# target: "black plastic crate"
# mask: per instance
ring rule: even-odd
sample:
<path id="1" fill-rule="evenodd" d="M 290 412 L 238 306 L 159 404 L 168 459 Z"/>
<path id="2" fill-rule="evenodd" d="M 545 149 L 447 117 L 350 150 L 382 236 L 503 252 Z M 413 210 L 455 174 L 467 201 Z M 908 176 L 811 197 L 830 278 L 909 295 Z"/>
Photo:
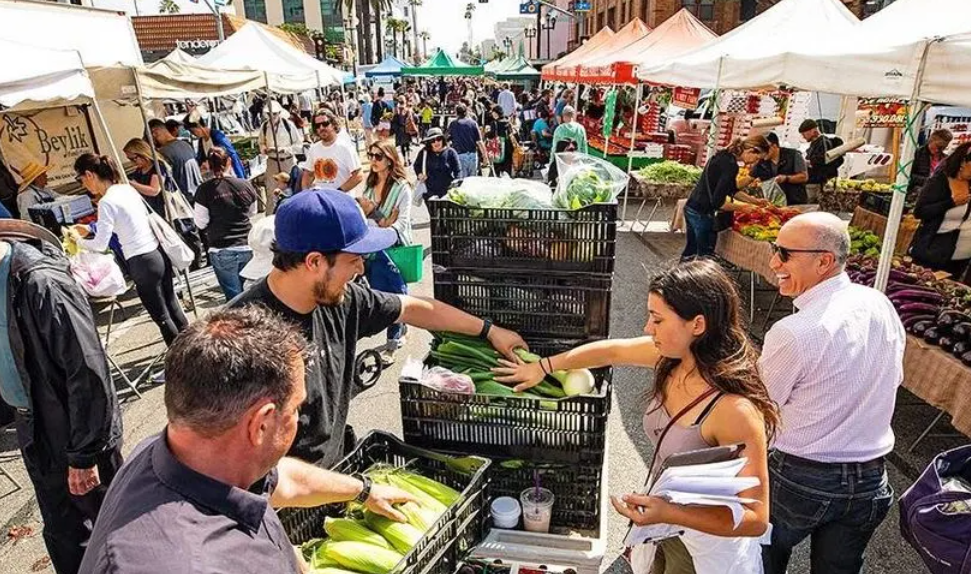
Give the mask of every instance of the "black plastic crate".
<path id="1" fill-rule="evenodd" d="M 583 339 L 609 337 L 612 275 L 576 273 L 568 274 L 543 274 L 504 270 L 456 269 L 436 269 L 434 277 L 434 298 L 479 317 L 492 319 L 495 324 L 517 331 L 524 337 Z"/>
<path id="2" fill-rule="evenodd" d="M 424 536 L 395 569 L 394 574 L 416 574 L 434 571 L 429 568 L 452 548 L 458 553 L 460 547 L 452 543 L 456 540 L 464 540 L 469 548 L 477 541 L 481 533 L 487 494 L 489 459 L 482 458 L 482 465 L 470 475 L 450 466 L 447 462 L 451 457 L 408 445 L 392 435 L 378 431 L 372 431 L 359 442 L 354 451 L 333 467 L 334 471 L 347 474 L 365 471 L 376 463 L 404 466 L 458 490 L 462 495 Z M 333 504 L 312 508 L 280 510 L 279 516 L 291 543 L 299 545 L 313 538 L 327 537 L 323 527 L 325 516 L 344 516 L 346 504 Z M 449 555 L 454 564 L 458 557 Z"/>
<path id="3" fill-rule="evenodd" d="M 541 484 L 555 493 L 555 500 L 550 527 L 579 530 L 596 530 L 600 523 L 601 498 L 604 461 L 595 465 L 579 465 L 548 463 L 535 463 L 524 459 L 522 467 L 509 468 L 510 461 L 494 461 L 490 469 L 490 482 L 489 495 L 490 499 L 501 496 L 508 496 L 518 500 L 522 491 L 534 485 L 534 471 L 539 473 Z"/>
<path id="4" fill-rule="evenodd" d="M 593 370 L 597 385 L 595 395 L 556 399 L 540 399 L 521 397 L 455 394 L 435 391 L 411 379 L 403 378 L 399 381 L 400 400 L 404 438 L 409 444 L 444 451 L 472 454 L 494 458 L 590 465 L 602 465 L 606 441 L 608 416 L 611 404 L 612 369 L 605 368 Z M 553 355 L 578 345 L 580 341 L 558 340 L 529 340 L 531 351 L 543 356 Z"/>
<path id="5" fill-rule="evenodd" d="M 549 271 L 612 273 L 615 265 L 618 204 L 597 204 L 578 210 L 538 209 L 471 208 L 443 199 L 427 202 L 431 218 L 431 248 L 433 264 L 449 268 L 512 268 Z"/>
<path id="6" fill-rule="evenodd" d="M 893 194 L 892 192 L 888 193 L 866 192 L 860 194 L 859 205 L 869 211 L 885 216 L 889 215 Z"/>
<path id="7" fill-rule="evenodd" d="M 488 518 L 488 513 L 484 510 L 477 510 L 462 523 L 457 525 L 455 537 L 442 548 L 438 553 L 427 560 L 424 569 L 415 572 L 415 574 L 454 574 L 458 566 L 471 550 L 481 542 L 485 522 Z"/>

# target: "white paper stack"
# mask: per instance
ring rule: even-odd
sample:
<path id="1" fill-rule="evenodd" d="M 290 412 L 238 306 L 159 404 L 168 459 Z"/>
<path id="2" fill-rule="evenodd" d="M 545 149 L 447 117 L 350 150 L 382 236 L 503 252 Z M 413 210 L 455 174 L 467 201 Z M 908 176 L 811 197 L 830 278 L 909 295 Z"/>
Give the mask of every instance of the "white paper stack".
<path id="1" fill-rule="evenodd" d="M 665 469 L 647 491 L 651 495 L 663 498 L 674 504 L 685 505 L 720 506 L 728 508 L 732 513 L 736 529 L 743 518 L 743 505 L 757 502 L 751 499 L 739 497 L 738 493 L 759 485 L 761 481 L 756 477 L 741 477 L 737 476 L 747 462 L 746 457 L 728 461 L 706 464 L 671 467 Z M 643 526 L 632 527 L 624 544 L 629 547 L 648 541 L 655 541 L 676 536 L 682 531 L 683 527 L 661 524 Z"/>

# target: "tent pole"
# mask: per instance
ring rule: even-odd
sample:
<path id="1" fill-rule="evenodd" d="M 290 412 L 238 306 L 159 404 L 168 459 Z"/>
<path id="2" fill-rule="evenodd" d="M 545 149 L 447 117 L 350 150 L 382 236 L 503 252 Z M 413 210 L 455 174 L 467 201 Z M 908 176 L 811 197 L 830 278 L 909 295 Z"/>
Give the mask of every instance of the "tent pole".
<path id="1" fill-rule="evenodd" d="M 97 92 L 91 99 L 91 103 L 98 121 L 99 126 L 103 133 L 108 146 L 111 151 L 112 157 L 116 164 L 119 174 L 121 183 L 127 184 L 129 181 L 126 173 L 123 168 L 123 162 L 109 131 L 97 98 Z M 76 50 L 80 63 L 85 69 L 85 73 L 87 76 L 87 69 L 80 51 Z"/>
<path id="2" fill-rule="evenodd" d="M 267 120 L 274 146 L 274 160 L 276 163 L 278 172 L 282 171 L 282 165 L 279 159 L 279 149 L 276 131 L 277 131 L 273 124 L 273 119 L 272 106 L 271 104 Z M 268 73 L 264 71 L 264 77 L 268 94 L 268 98 L 271 98 L 272 94 L 268 77 Z M 274 190 L 265 189 L 265 193 L 272 194 Z M 266 188 L 265 182 L 263 187 Z M 272 102 L 272 98 L 268 101 Z M 266 201 L 270 201 L 268 197 Z"/>
<path id="3" fill-rule="evenodd" d="M 147 140 L 152 153 L 152 157 L 155 170 L 160 180 L 160 184 L 163 188 L 160 193 L 164 193 L 164 181 L 156 147 L 148 125 L 148 118 L 145 109 L 145 102 L 139 77 L 136 68 L 131 67 L 135 82 L 137 103 L 143 123 L 144 127 L 148 134 Z M 194 317 L 199 320 L 198 310 L 195 300 L 194 294 L 189 280 L 188 271 L 184 269 L 181 273 L 186 289 L 188 293 Z M 166 221 L 171 225 L 172 219 L 169 215 L 167 202 L 162 201 L 166 208 L 166 212 L 163 216 Z"/>
<path id="4" fill-rule="evenodd" d="M 908 116 L 908 122 L 899 156 L 894 191 L 880 255 L 874 286 L 878 291 L 885 291 L 887 284 L 906 196 L 906 191 L 916 150 L 916 134 L 921 128 L 925 112 L 924 103 L 918 100 L 930 45 L 938 40 L 925 40 L 912 91 Z"/>
<path id="5" fill-rule="evenodd" d="M 706 144 L 706 151 L 705 164 L 710 159 L 714 151 L 717 133 L 717 128 L 719 112 L 719 104 L 724 57 L 723 55 L 719 60 L 715 86 L 710 101 L 710 105 L 712 109 L 712 117 Z"/>
<path id="6" fill-rule="evenodd" d="M 626 185 L 624 193 L 624 200 L 621 217 L 621 225 L 626 224 L 626 215 L 628 204 L 630 185 L 630 175 L 632 171 L 636 139 L 636 135 L 638 124 L 639 110 L 641 99 L 641 85 L 638 83 L 635 87 L 635 104 L 631 129 L 630 149 L 628 153 L 628 161 Z M 609 139 L 607 146 L 609 148 Z"/>

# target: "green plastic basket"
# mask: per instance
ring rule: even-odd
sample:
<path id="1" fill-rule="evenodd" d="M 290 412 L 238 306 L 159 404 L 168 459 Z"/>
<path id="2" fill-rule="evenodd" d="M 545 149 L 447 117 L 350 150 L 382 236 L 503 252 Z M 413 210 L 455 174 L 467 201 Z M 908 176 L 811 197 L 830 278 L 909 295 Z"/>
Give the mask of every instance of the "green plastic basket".
<path id="1" fill-rule="evenodd" d="M 411 245 L 393 247 L 386 250 L 386 254 L 394 263 L 398 269 L 406 283 L 416 283 L 421 281 L 423 276 L 423 260 L 424 250 L 422 244 L 415 244 Z"/>

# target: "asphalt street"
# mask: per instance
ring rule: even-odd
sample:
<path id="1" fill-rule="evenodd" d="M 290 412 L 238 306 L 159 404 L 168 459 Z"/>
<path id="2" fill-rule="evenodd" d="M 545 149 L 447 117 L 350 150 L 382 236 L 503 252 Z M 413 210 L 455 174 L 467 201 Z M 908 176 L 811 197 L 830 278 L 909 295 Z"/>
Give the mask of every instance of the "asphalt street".
<path id="1" fill-rule="evenodd" d="M 7 475 L 0 474 L 0 525 L 5 533 L 0 542 L 0 574 L 53 571 L 46 561 L 39 513 L 11 428 L 0 434 L 0 467 Z M 636 234 L 620 233 L 612 302 L 612 337 L 636 336 L 642 332 L 646 305 L 647 285 L 651 275 L 675 262 L 683 244 L 683 235 L 663 233 Z M 642 486 L 652 450 L 642 429 L 643 396 L 653 382 L 650 370 L 620 369 L 615 374 L 613 404 L 609 422 L 609 492 L 615 494 L 630 492 Z M 937 412 L 902 389 L 894 425 L 899 440 L 890 467 L 892 485 L 899 496 L 937 452 L 968 442 L 966 437 L 929 437 L 910 453 L 906 449 Z M 361 435 L 369 429 L 381 429 L 400 435 L 401 429 L 397 376 L 407 357 L 421 358 L 427 349 L 429 334 L 412 329 L 396 365 L 386 371 L 376 385 L 353 401 L 349 419 Z M 131 378 L 140 375 L 164 350 L 157 330 L 142 310 L 136 297 L 131 292 L 121 299 L 125 312 L 117 312 L 108 349 L 114 359 Z M 140 399 L 119 380 L 119 393 L 123 405 L 126 454 L 147 437 L 159 432 L 165 423 L 163 388 L 142 377 L 139 383 Z M 915 553 L 901 540 L 895 507 L 870 544 L 866 568 L 867 573 L 906 574 L 926 571 Z M 608 518 L 607 549 L 602 569 L 615 574 L 629 571 L 618 555 L 627 524 L 611 510 Z M 196 310 L 200 318 L 223 303 L 210 271 L 193 280 Z M 802 544 L 794 557 L 790 573 L 808 573 L 808 544 Z M 426 258 L 424 282 L 414 286 L 413 294 L 432 295 L 431 263 Z M 423 208 L 417 218 L 416 240 L 428 245 L 427 213 Z M 103 333 L 108 321 L 107 309 L 97 313 Z M 377 339 L 360 342 L 361 349 L 379 345 L 384 341 Z M 767 292 L 759 295 L 759 304 L 766 307 L 771 295 Z M 943 421 L 938 431 L 946 432 L 949 426 Z M 19 482 L 19 490 L 9 479 Z"/>

